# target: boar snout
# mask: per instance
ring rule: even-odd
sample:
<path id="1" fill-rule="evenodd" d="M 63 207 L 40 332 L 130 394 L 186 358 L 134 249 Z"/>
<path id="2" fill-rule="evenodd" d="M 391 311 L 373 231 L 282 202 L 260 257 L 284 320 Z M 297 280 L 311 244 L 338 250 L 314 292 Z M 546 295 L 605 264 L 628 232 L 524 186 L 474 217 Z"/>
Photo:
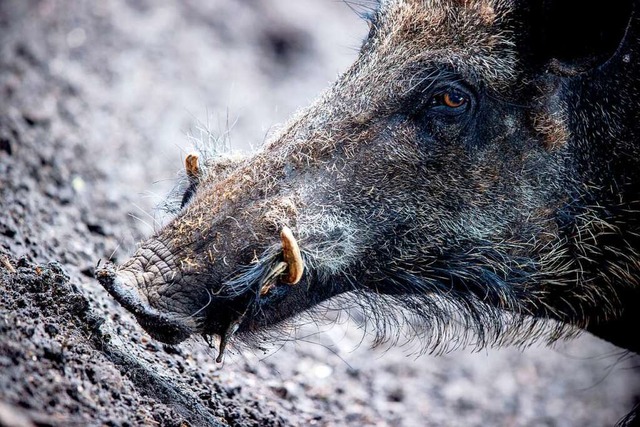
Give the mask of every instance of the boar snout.
<path id="1" fill-rule="evenodd" d="M 169 344 L 176 344 L 185 340 L 193 333 L 197 325 L 197 312 L 193 312 L 193 307 L 204 307 L 210 299 L 206 290 L 193 289 L 193 285 L 189 286 L 189 278 L 177 277 L 174 258 L 170 248 L 157 240 L 152 240 L 141 247 L 127 263 L 117 268 L 110 264 L 98 270 L 96 274 L 98 279 L 107 291 L 121 304 L 134 315 L 140 324 L 154 338 Z"/>
<path id="2" fill-rule="evenodd" d="M 257 296 L 266 297 L 275 286 L 292 287 L 298 285 L 304 273 L 304 262 L 300 249 L 291 229 L 285 226 L 280 231 L 281 249 L 276 253 L 228 280 L 215 280 L 225 273 L 212 271 L 205 275 L 208 280 L 220 282 L 220 290 L 215 295 L 197 281 L 204 275 L 190 275 L 176 265 L 176 250 L 154 239 L 144 244 L 127 263 L 118 268 L 110 264 L 97 270 L 97 277 L 103 286 L 115 299 L 135 316 L 141 326 L 155 339 L 170 344 L 178 344 L 198 332 L 218 335 L 222 338 L 221 355 L 227 342 L 239 327 L 250 304 Z"/>
<path id="3" fill-rule="evenodd" d="M 127 274 L 123 275 L 119 275 L 112 269 L 108 267 L 102 269 L 97 272 L 97 277 L 105 289 L 122 305 L 134 315 L 141 326 L 150 333 L 153 338 L 169 344 L 176 344 L 182 342 L 192 334 L 192 328 L 182 321 L 168 314 L 159 312 L 150 306 L 139 293 L 135 286 L 131 286 L 131 276 Z"/>

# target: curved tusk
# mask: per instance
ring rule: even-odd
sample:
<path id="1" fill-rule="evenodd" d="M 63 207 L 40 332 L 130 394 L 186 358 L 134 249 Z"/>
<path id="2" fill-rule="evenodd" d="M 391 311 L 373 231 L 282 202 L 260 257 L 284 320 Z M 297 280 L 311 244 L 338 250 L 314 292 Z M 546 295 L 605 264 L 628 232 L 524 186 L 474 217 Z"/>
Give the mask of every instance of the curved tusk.
<path id="1" fill-rule="evenodd" d="M 199 156 L 195 153 L 190 153 L 185 159 L 185 167 L 187 175 L 190 179 L 194 179 L 199 178 L 200 174 L 199 161 Z"/>
<path id="2" fill-rule="evenodd" d="M 288 269 L 281 278 L 282 282 L 292 285 L 296 284 L 301 280 L 304 270 L 304 264 L 298 244 L 289 227 L 284 226 L 280 234 L 282 242 L 284 263 L 286 262 Z"/>

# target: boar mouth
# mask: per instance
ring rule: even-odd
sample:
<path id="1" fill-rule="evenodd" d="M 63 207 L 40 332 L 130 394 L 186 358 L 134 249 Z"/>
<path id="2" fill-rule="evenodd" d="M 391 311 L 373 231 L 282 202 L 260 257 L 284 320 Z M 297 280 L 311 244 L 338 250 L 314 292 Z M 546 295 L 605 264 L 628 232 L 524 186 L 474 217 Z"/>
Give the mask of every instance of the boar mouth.
<path id="1" fill-rule="evenodd" d="M 233 279 L 225 282 L 214 296 L 206 286 L 206 291 L 208 298 L 207 304 L 202 304 L 202 299 L 185 292 L 187 303 L 185 307 L 194 302 L 201 308 L 194 313 L 189 313 L 180 307 L 167 307 L 170 311 L 164 310 L 165 306 L 160 299 L 156 298 L 152 302 L 149 293 L 149 288 L 156 286 L 171 285 L 172 280 L 167 280 L 166 274 L 176 269 L 169 259 L 158 256 L 157 249 L 153 250 L 147 247 L 142 253 L 150 252 L 144 263 L 140 262 L 141 254 L 135 257 L 120 269 L 110 264 L 96 270 L 96 277 L 105 289 L 126 309 L 133 314 L 140 325 L 155 339 L 168 344 L 178 344 L 198 332 L 204 335 L 220 335 L 219 353 L 216 361 L 221 362 L 226 348 L 230 340 L 238 330 L 256 299 L 267 296 L 276 285 L 295 286 L 301 281 L 305 267 L 299 246 L 291 230 L 285 226 L 280 233 L 282 249 L 280 255 L 267 257 L 265 261 L 253 266 Z M 178 282 L 186 282 L 185 277 L 182 277 Z"/>
<path id="2" fill-rule="evenodd" d="M 299 246 L 291 230 L 285 225 L 280 234 L 282 246 L 282 260 L 269 263 L 264 263 L 253 269 L 252 273 L 242 275 L 240 281 L 244 281 L 250 285 L 256 281 L 252 279 L 253 274 L 261 278 L 258 280 L 259 286 L 259 297 L 265 297 L 271 290 L 275 286 L 279 283 L 292 286 L 297 285 L 301 280 L 305 269 L 304 262 Z M 251 303 L 247 303 L 246 308 L 239 316 L 232 320 L 220 336 L 220 342 L 218 354 L 216 361 L 221 364 L 227 345 L 231 339 L 239 329 L 251 307 Z"/>

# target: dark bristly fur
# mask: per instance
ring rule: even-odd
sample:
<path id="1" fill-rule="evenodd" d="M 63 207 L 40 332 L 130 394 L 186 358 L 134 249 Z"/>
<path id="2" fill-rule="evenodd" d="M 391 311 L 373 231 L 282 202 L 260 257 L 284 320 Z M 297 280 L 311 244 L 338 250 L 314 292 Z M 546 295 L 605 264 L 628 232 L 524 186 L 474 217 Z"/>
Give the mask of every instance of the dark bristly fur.
<path id="1" fill-rule="evenodd" d="M 214 150 L 211 156 L 202 155 L 202 178 L 183 183 L 173 209 L 178 216 L 141 246 L 130 261 L 101 275 L 114 296 L 144 319 L 141 307 L 148 307 L 150 321 L 141 323 L 155 336 L 176 342 L 187 332 L 228 337 L 237 327 L 244 338 L 280 330 L 278 326 L 304 312 L 313 318 L 337 304 L 359 309 L 368 322 L 376 326 L 377 341 L 394 340 L 402 324 L 422 342 L 424 351 L 442 352 L 465 345 L 480 347 L 556 340 L 586 329 L 628 350 L 640 352 L 639 335 L 632 333 L 640 322 L 640 75 L 640 0 L 617 0 L 603 9 L 601 2 L 570 0 L 385 0 L 378 2 L 346 0 L 371 26 L 356 63 L 315 104 L 300 112 L 252 158 L 235 159 Z M 283 283 L 264 284 L 265 277 L 282 259 L 279 231 L 288 225 L 298 240 L 307 267 L 301 282 L 294 286 Z"/>

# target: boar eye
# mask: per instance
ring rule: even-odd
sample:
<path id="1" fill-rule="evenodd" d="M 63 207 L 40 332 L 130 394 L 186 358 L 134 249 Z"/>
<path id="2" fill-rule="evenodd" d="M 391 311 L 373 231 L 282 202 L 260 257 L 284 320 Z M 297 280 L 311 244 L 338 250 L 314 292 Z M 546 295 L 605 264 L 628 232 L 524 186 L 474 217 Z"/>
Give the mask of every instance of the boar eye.
<path id="1" fill-rule="evenodd" d="M 442 95 L 442 103 L 446 106 L 452 108 L 457 108 L 461 107 L 467 103 L 467 99 L 461 93 L 457 92 L 447 92 Z"/>
<path id="2" fill-rule="evenodd" d="M 435 95 L 431 98 L 429 106 L 433 109 L 439 109 L 447 112 L 460 113 L 467 109 L 470 102 L 469 96 L 463 92 L 457 89 L 448 89 Z"/>

